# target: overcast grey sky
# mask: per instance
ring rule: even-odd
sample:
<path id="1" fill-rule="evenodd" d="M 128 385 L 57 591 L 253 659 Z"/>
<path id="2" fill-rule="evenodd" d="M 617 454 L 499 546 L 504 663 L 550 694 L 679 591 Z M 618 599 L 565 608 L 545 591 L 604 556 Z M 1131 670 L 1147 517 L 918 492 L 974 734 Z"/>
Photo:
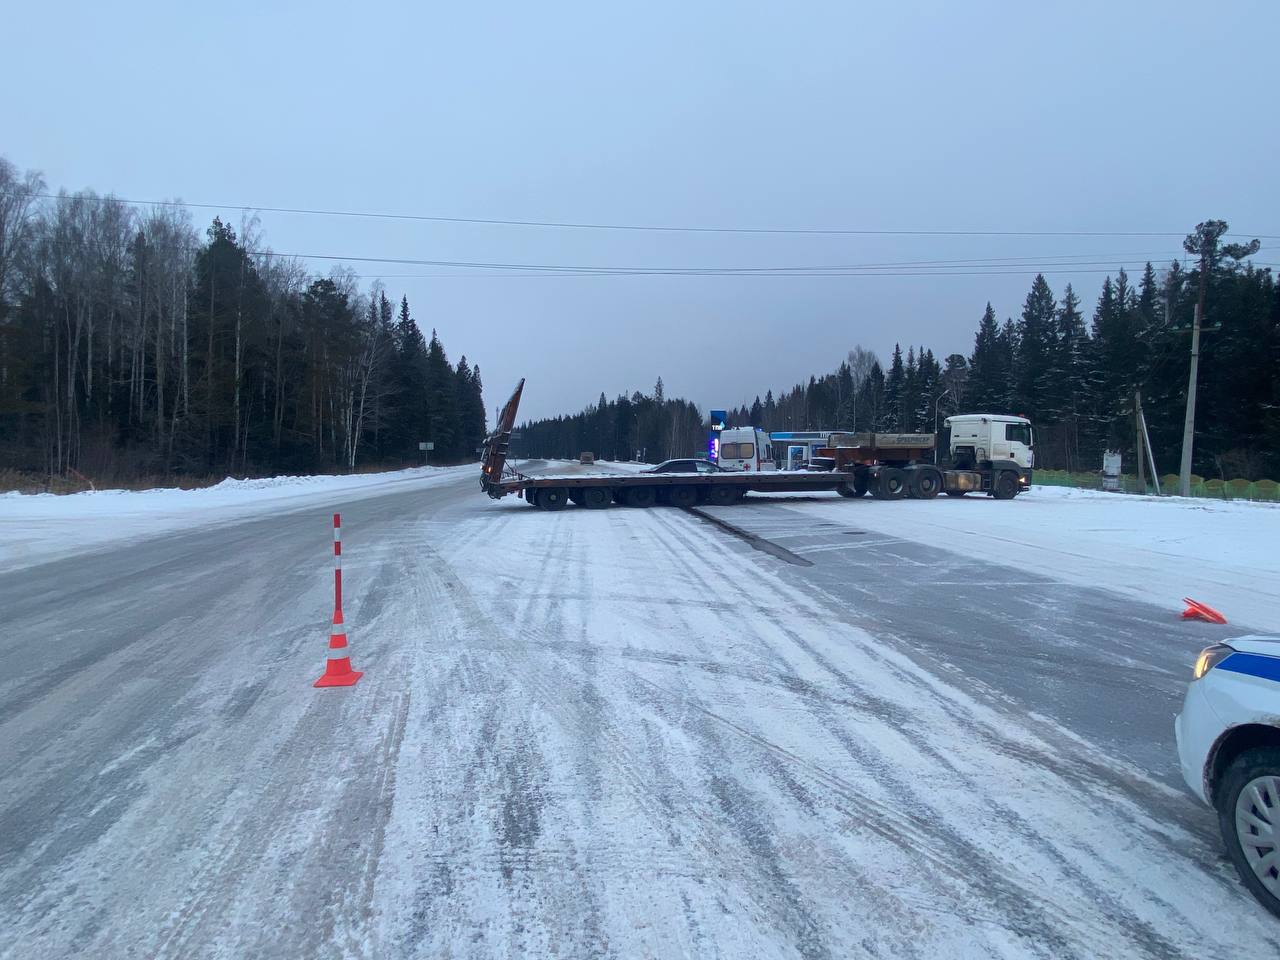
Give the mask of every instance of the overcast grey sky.
<path id="1" fill-rule="evenodd" d="M 41 169 L 51 186 L 111 191 L 120 197 L 502 219 L 799 229 L 1187 232 L 1198 220 L 1216 216 L 1249 233 L 1280 235 L 1276 47 L 1280 2 L 934 3 L 359 4 L 310 2 L 69 4 L 5 1 L 0 151 L 21 168 Z M 830 369 L 858 342 L 887 357 L 896 341 L 967 353 L 986 300 L 1003 316 L 1017 314 L 1035 267 L 982 276 L 505 276 L 427 267 L 354 264 L 364 278 L 382 274 L 391 297 L 406 293 L 420 326 L 481 365 L 490 410 L 526 375 L 525 414 L 575 411 L 600 394 L 650 388 L 656 378 L 705 407 L 732 405 Z M 748 267 L 1086 255 L 1087 267 L 1045 270 L 1055 294 L 1070 280 L 1091 312 L 1105 270 L 1179 255 L 1178 237 L 815 236 L 607 231 L 384 221 L 263 213 L 266 243 L 288 253 L 510 263 L 672 267 Z M 1280 261 L 1276 239 L 1257 259 Z"/>

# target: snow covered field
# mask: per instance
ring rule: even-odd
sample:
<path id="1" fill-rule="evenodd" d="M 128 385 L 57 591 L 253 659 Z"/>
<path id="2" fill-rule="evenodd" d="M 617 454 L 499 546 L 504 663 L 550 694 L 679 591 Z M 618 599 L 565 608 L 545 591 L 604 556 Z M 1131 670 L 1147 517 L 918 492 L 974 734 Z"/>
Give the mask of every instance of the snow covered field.
<path id="1" fill-rule="evenodd" d="M 1280 633 L 1280 504 L 1145 497 L 1054 487 L 1035 487 L 1009 504 L 978 496 L 892 503 L 848 503 L 831 494 L 794 504 L 794 508 L 816 518 L 836 517 L 871 531 L 926 543 L 996 563 L 1011 565 L 1071 583 L 1102 588 L 1144 601 L 1181 610 L 1181 597 L 1190 596 L 1222 611 L 1232 623 Z"/>
<path id="2" fill-rule="evenodd" d="M 449 468 L 423 467 L 391 472 L 342 476 L 285 476 L 257 479 L 228 479 L 212 487 L 190 490 L 161 488 L 143 491 L 103 490 L 64 495 L 0 493 L 0 571 L 52 560 L 106 545 L 257 515 L 310 508 L 343 495 L 368 496 L 413 487 L 428 487 L 465 473 L 475 474 L 475 465 Z"/>

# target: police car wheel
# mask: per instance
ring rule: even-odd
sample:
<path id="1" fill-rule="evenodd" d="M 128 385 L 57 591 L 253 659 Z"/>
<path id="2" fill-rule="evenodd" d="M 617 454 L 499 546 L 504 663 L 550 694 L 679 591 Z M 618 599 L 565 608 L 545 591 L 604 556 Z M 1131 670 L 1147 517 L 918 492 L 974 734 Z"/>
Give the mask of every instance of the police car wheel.
<path id="1" fill-rule="evenodd" d="M 1229 766 L 1217 791 L 1220 825 L 1228 853 L 1244 884 L 1267 909 L 1280 917 L 1280 748 L 1263 747 L 1244 751 Z"/>

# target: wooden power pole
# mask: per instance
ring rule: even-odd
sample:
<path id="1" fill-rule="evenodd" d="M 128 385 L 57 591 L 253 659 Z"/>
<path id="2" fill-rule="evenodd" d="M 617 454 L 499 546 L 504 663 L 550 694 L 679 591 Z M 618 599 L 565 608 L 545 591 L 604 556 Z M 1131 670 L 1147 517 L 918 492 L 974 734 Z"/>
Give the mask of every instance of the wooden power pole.
<path id="1" fill-rule="evenodd" d="M 1179 480 L 1179 495 L 1186 497 L 1190 496 L 1197 380 L 1202 320 L 1208 282 L 1210 242 L 1203 242 L 1200 249 L 1199 286 L 1193 321 L 1189 381 L 1187 396 Z"/>
<path id="2" fill-rule="evenodd" d="M 1238 260 L 1256 253 L 1260 246 L 1258 238 L 1244 244 L 1225 244 L 1219 250 L 1218 241 L 1229 230 L 1226 221 L 1210 220 L 1198 224 L 1195 232 L 1185 239 L 1183 246 L 1187 253 L 1198 253 L 1200 259 L 1198 293 L 1193 320 L 1190 367 L 1179 482 L 1179 495 L 1189 496 L 1193 448 L 1197 381 L 1200 341 L 1209 276 L 1214 264 L 1222 257 Z"/>

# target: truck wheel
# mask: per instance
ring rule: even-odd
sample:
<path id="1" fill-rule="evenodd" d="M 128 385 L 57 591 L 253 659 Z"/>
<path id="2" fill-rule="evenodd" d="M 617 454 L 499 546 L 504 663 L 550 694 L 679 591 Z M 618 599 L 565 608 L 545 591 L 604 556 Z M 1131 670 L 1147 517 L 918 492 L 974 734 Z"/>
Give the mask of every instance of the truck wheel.
<path id="1" fill-rule="evenodd" d="M 864 470 L 854 473 L 851 480 L 837 487 L 837 493 L 848 498 L 859 498 L 867 495 L 869 484 L 868 473 Z"/>
<path id="2" fill-rule="evenodd" d="M 698 492 L 696 487 L 685 485 L 672 487 L 669 493 L 669 503 L 673 506 L 681 508 L 688 508 L 696 505 L 698 497 Z"/>
<path id="3" fill-rule="evenodd" d="M 1259 747 L 1242 752 L 1225 771 L 1217 794 L 1220 828 L 1230 857 L 1244 884 L 1267 909 L 1280 917 L 1280 866 L 1276 865 L 1276 830 L 1280 825 L 1280 749 L 1273 747 Z"/>
<path id="4" fill-rule="evenodd" d="M 633 507 L 643 508 L 652 506 L 656 500 L 654 487 L 649 486 L 638 486 L 628 490 L 626 494 L 626 504 Z"/>
<path id="5" fill-rule="evenodd" d="M 543 488 L 538 491 L 537 500 L 537 505 L 540 509 L 553 511 L 564 509 L 569 503 L 568 491 L 564 488 Z"/>
<path id="6" fill-rule="evenodd" d="M 525 500 L 525 501 L 529 506 L 536 507 L 538 506 L 537 499 L 538 490 L 534 489 L 527 489 L 522 492 Z"/>
<path id="7" fill-rule="evenodd" d="M 735 501 L 737 492 L 734 487 L 726 485 L 714 485 L 707 491 L 706 502 L 711 505 L 723 506 L 731 504 Z"/>
<path id="8" fill-rule="evenodd" d="M 912 471 L 910 478 L 910 487 L 911 495 L 918 499 L 933 499 L 942 491 L 943 479 L 940 471 L 930 466 L 923 466 Z"/>
<path id="9" fill-rule="evenodd" d="M 1011 500 L 1018 494 L 1019 490 L 1018 478 L 1012 470 L 1003 470 L 998 475 L 993 483 L 992 494 L 998 500 Z"/>
<path id="10" fill-rule="evenodd" d="M 874 485 L 871 489 L 872 494 L 875 498 L 885 500 L 898 500 L 905 496 L 908 488 L 906 475 L 904 471 L 897 468 L 888 467 L 880 469 Z"/>
<path id="11" fill-rule="evenodd" d="M 600 509 L 607 508 L 612 502 L 611 490 L 605 487 L 589 487 L 583 489 L 580 503 L 588 509 Z"/>

